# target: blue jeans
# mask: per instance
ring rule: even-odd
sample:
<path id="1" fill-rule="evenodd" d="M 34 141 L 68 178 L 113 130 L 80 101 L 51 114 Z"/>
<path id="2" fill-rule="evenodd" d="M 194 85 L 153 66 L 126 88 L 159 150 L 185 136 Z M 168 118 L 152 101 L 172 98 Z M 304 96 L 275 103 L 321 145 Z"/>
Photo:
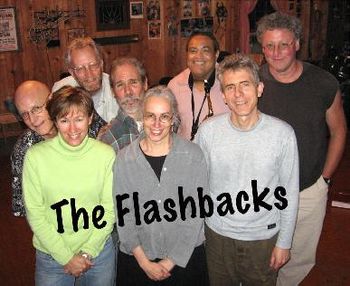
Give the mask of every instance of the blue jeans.
<path id="1" fill-rule="evenodd" d="M 115 247 L 111 238 L 109 238 L 106 242 L 104 247 L 100 254 L 95 258 L 93 260 L 94 266 L 78 278 L 65 273 L 62 265 L 58 263 L 49 255 L 38 250 L 36 252 L 36 260 L 35 283 L 36 286 L 72 286 L 76 285 L 83 286 L 113 286 L 115 282 L 116 268 L 116 261 Z"/>

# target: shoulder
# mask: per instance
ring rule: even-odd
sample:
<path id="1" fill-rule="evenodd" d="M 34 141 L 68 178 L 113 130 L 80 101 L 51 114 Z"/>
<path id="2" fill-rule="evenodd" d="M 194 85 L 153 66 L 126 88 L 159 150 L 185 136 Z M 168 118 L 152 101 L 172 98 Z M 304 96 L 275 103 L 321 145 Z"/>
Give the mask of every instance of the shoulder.
<path id="1" fill-rule="evenodd" d="M 321 82 L 320 83 L 320 84 L 325 83 L 325 84 L 329 84 L 338 85 L 338 81 L 337 80 L 332 74 L 325 70 L 315 65 L 311 64 L 307 62 L 303 62 L 303 66 L 304 72 L 307 76 L 311 76 Z"/>
<path id="2" fill-rule="evenodd" d="M 271 131 L 280 135 L 280 136 L 288 134 L 294 134 L 294 130 L 291 125 L 290 125 L 286 122 L 280 119 L 270 115 L 263 113 L 260 114 L 263 116 L 264 123 L 264 127 L 265 126 Z"/>
<path id="3" fill-rule="evenodd" d="M 205 131 L 207 132 L 211 130 L 216 131 L 214 130 L 219 131 L 216 129 L 222 127 L 222 125 L 226 124 L 228 121 L 230 114 L 231 113 L 227 112 L 222 114 L 221 114 L 211 117 L 206 120 L 200 125 L 199 130 Z"/>
<path id="4" fill-rule="evenodd" d="M 105 143 L 100 141 L 93 138 L 88 138 L 88 139 L 93 147 L 94 149 L 94 156 L 101 155 L 103 154 L 108 157 L 115 157 L 115 152 L 111 146 Z"/>
<path id="5" fill-rule="evenodd" d="M 25 153 L 30 147 L 44 140 L 44 138 L 43 138 L 35 132 L 29 129 L 26 129 L 20 136 L 17 140 L 14 146 L 13 151 L 13 155 L 11 156 L 15 156 L 21 153 Z"/>
<path id="6" fill-rule="evenodd" d="M 182 86 L 184 85 L 188 85 L 188 79 L 190 72 L 191 71 L 187 68 L 173 78 L 169 83 L 168 86 L 170 88 L 174 87 L 178 85 Z"/>
<path id="7" fill-rule="evenodd" d="M 52 88 L 52 92 L 54 92 L 61 88 L 62 87 L 66 85 L 77 86 L 78 86 L 78 84 L 74 78 L 72 77 L 74 76 L 68 76 L 54 83 L 53 87 Z"/>

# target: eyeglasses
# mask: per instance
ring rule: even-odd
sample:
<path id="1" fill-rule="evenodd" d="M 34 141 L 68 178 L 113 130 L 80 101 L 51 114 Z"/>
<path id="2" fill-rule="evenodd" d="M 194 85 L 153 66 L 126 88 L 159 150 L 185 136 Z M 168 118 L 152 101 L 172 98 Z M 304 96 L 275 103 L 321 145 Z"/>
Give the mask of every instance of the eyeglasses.
<path id="1" fill-rule="evenodd" d="M 157 119 L 157 116 L 155 114 L 151 113 L 146 113 L 144 116 L 144 121 L 147 122 L 154 124 L 158 118 L 159 122 L 165 124 L 170 123 L 173 117 L 173 115 L 168 113 L 165 113 L 161 114 Z"/>
<path id="2" fill-rule="evenodd" d="M 125 89 L 126 86 L 134 88 L 138 87 L 138 85 L 142 82 L 138 79 L 131 79 L 127 81 L 120 81 L 113 83 L 112 82 L 112 87 L 118 90 L 122 90 Z"/>
<path id="3" fill-rule="evenodd" d="M 99 61 L 97 62 L 90 62 L 89 64 L 85 65 L 78 66 L 76 67 L 72 67 L 72 69 L 76 74 L 80 75 L 84 73 L 88 70 L 91 71 L 95 71 L 99 69 L 101 65 L 101 62 Z"/>
<path id="4" fill-rule="evenodd" d="M 46 104 L 46 100 L 45 103 L 39 106 L 35 106 L 29 111 L 24 112 L 20 113 L 21 118 L 24 120 L 29 120 L 30 116 L 30 114 L 36 115 L 40 114 L 43 110 Z"/>
<path id="5" fill-rule="evenodd" d="M 283 42 L 277 44 L 277 45 L 270 43 L 264 46 L 263 47 L 264 50 L 268 50 L 269 52 L 273 52 L 275 49 L 277 47 L 279 51 L 285 51 L 289 49 L 294 43 L 294 40 L 289 43 Z"/>

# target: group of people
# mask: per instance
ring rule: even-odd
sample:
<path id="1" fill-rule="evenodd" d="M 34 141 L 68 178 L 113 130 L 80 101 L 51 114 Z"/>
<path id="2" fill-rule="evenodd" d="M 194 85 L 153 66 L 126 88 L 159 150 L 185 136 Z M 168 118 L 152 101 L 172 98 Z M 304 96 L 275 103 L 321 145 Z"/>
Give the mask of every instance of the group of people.
<path id="1" fill-rule="evenodd" d="M 103 61 L 99 49 L 91 38 L 77 38 L 67 48 L 65 59 L 70 76 L 55 83 L 51 91 L 44 83 L 32 80 L 23 82 L 17 89 L 14 98 L 19 114 L 28 128 L 18 139 L 11 156 L 13 201 L 12 210 L 15 216 L 26 216 L 33 233 L 33 243 L 36 250 L 35 285 L 155 285 L 211 285 L 215 286 L 244 285 L 299 285 L 315 264 L 316 251 L 325 215 L 328 187 L 343 153 L 346 135 L 346 125 L 338 84 L 334 77 L 317 67 L 297 59 L 302 29 L 300 21 L 295 17 L 278 12 L 264 16 L 258 23 L 257 36 L 267 63 L 260 67 L 246 55 L 229 55 L 218 65 L 219 45 L 213 34 L 199 32 L 191 35 L 187 43 L 187 68 L 169 82 L 168 86 L 156 86 L 149 89 L 145 68 L 137 58 L 122 57 L 112 61 L 110 75 L 103 73 Z"/>

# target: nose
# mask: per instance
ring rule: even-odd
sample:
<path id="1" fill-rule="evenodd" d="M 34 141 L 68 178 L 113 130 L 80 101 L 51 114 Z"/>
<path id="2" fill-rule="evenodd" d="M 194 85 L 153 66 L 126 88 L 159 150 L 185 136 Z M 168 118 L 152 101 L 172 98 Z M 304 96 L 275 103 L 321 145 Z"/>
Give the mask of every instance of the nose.
<path id="1" fill-rule="evenodd" d="M 131 85 L 129 83 L 125 83 L 124 88 L 124 93 L 126 94 L 130 94 L 131 92 Z"/>
<path id="2" fill-rule="evenodd" d="M 36 122 L 38 118 L 38 115 L 31 113 L 33 112 L 28 112 L 28 120 L 31 124 L 35 125 Z"/>
<path id="3" fill-rule="evenodd" d="M 70 122 L 69 125 L 69 129 L 67 130 L 71 133 L 75 133 L 76 129 L 75 123 L 74 122 Z"/>
<path id="4" fill-rule="evenodd" d="M 157 128 L 160 127 L 161 123 L 160 124 L 160 119 L 156 117 L 153 123 L 153 126 Z"/>

